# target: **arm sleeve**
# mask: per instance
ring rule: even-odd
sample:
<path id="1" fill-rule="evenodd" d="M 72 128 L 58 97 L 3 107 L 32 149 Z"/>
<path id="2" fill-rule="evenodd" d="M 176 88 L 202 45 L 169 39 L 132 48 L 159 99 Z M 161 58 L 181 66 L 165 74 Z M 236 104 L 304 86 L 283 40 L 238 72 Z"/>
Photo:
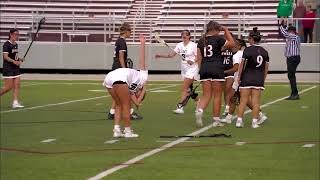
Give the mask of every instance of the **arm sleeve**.
<path id="1" fill-rule="evenodd" d="M 268 64 L 269 62 L 269 56 L 267 50 L 266 53 L 266 58 L 265 60 Z"/>
<path id="2" fill-rule="evenodd" d="M 126 43 L 124 39 L 121 39 L 119 42 L 118 47 L 120 52 L 121 51 L 126 51 Z"/>
<path id="3" fill-rule="evenodd" d="M 197 45 L 198 44 L 194 43 L 193 50 L 194 55 L 197 56 Z"/>
<path id="4" fill-rule="evenodd" d="M 298 36 L 293 34 L 289 34 L 287 30 L 287 29 L 284 28 L 282 24 L 280 27 L 280 31 L 282 35 L 286 38 L 290 40 L 297 40 Z"/>
<path id="5" fill-rule="evenodd" d="M 238 51 L 233 57 L 233 65 L 238 64 L 240 64 L 240 59 L 242 58 L 239 53 Z"/>
<path id="6" fill-rule="evenodd" d="M 180 48 L 179 47 L 180 43 L 178 43 L 175 48 L 174 51 L 178 54 L 180 54 L 180 49 L 179 51 Z"/>
<path id="7" fill-rule="evenodd" d="M 4 43 L 3 46 L 3 53 L 9 53 L 10 51 L 10 46 L 9 48 L 8 43 Z"/>

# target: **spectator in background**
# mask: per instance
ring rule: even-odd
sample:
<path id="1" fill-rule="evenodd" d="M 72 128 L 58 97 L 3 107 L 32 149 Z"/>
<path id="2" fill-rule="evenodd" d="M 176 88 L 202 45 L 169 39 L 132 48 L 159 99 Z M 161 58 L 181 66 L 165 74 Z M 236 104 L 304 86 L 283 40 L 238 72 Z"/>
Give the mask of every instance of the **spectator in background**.
<path id="1" fill-rule="evenodd" d="M 306 7 L 304 5 L 304 0 L 298 0 L 297 2 L 297 6 L 295 8 L 293 12 L 293 18 L 303 18 L 306 13 Z M 300 39 L 303 43 L 303 31 L 302 20 L 297 20 L 295 21 L 296 25 L 297 29 L 298 27 L 298 33 L 300 37 Z"/>
<path id="2" fill-rule="evenodd" d="M 313 32 L 315 21 L 315 19 L 311 20 L 304 20 L 302 21 L 304 36 L 304 41 L 302 42 L 307 43 L 308 38 L 309 36 L 309 43 L 312 43 L 313 37 Z M 308 5 L 306 9 L 306 15 L 305 13 L 304 18 L 315 18 L 316 16 L 315 12 L 313 11 L 312 10 L 310 5 Z"/>
<path id="3" fill-rule="evenodd" d="M 277 16 L 281 18 L 281 21 L 280 22 L 284 21 L 285 25 L 287 22 L 287 18 L 292 15 L 293 4 L 293 0 L 279 0 L 277 11 Z"/>

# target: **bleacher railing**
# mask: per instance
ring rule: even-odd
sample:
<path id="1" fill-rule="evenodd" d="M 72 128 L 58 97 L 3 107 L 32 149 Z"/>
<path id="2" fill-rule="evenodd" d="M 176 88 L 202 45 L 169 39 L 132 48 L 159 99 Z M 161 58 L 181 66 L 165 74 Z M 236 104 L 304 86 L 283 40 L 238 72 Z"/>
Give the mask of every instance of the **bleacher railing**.
<path id="1" fill-rule="evenodd" d="M 129 20 L 125 18 L 118 18 L 112 14 L 107 17 L 76 17 L 78 16 L 70 17 L 47 17 L 47 22 L 48 26 L 44 26 L 44 29 L 39 32 L 44 34 L 49 33 L 60 33 L 60 41 L 62 42 L 66 41 L 64 38 L 64 34 L 69 34 L 69 42 L 73 42 L 71 37 L 78 36 L 86 36 L 86 40 L 88 43 L 88 37 L 92 34 L 99 34 L 104 36 L 103 42 L 110 42 L 110 38 L 118 36 L 118 27 L 121 23 L 126 22 L 132 23 L 134 25 L 141 20 L 140 18 Z M 146 35 L 150 44 L 152 40 L 153 33 L 157 31 L 161 33 L 163 31 L 165 23 L 180 22 L 180 24 L 186 24 L 189 26 L 181 26 L 181 29 L 177 29 L 177 31 L 185 29 L 189 29 L 192 33 L 192 39 L 195 41 L 201 36 L 204 31 L 204 27 L 199 30 L 199 24 L 202 28 L 210 20 L 214 20 L 219 22 L 224 25 L 229 26 L 226 24 L 232 24 L 233 33 L 240 37 L 240 36 L 245 37 L 248 35 L 248 31 L 253 27 L 252 21 L 269 22 L 274 22 L 276 28 L 279 20 L 279 18 L 258 18 L 245 16 L 244 13 L 239 13 L 237 18 L 217 18 L 213 19 L 209 17 L 202 17 L 191 19 L 177 19 L 155 20 L 149 20 L 145 23 L 149 31 Z M 8 21 L 12 22 L 11 28 L 18 28 L 22 26 L 18 22 L 30 22 L 30 27 L 22 29 L 21 34 L 26 36 L 19 41 L 29 41 L 32 34 L 35 30 L 37 26 L 37 23 L 41 16 L 29 16 L 25 17 L 15 16 L 1 16 L 1 19 L 5 19 Z M 313 33 L 315 38 L 313 42 L 320 43 L 320 31 L 319 33 L 320 25 L 320 18 L 289 18 L 288 23 L 295 25 L 300 32 L 301 28 L 298 22 L 304 20 L 314 20 L 316 21 Z M 127 42 L 136 43 L 138 35 L 136 33 L 136 29 L 133 27 L 132 38 Z M 178 33 L 171 36 L 178 41 L 180 36 Z M 99 30 L 90 30 L 90 26 L 82 25 L 80 24 L 91 24 L 93 28 Z M 155 27 L 153 24 L 163 22 L 162 26 Z M 261 33 L 267 38 L 268 38 L 268 34 Z M 80 30 L 84 27 L 89 28 L 86 30 Z M 268 39 L 263 39 L 267 42 L 268 42 Z M 2 28 L 1 32 L 4 33 Z M 54 24 L 56 25 L 49 25 Z"/>

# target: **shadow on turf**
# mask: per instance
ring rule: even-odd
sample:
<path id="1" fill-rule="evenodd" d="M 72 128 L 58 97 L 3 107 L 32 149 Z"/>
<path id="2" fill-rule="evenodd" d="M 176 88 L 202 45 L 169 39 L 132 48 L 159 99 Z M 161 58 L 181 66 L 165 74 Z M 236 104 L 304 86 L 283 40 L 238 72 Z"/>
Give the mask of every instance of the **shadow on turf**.
<path id="1" fill-rule="evenodd" d="M 14 148 L 0 147 L 0 152 L 16 152 L 30 154 L 51 155 L 67 154 L 80 153 L 100 152 L 111 151 L 122 151 L 143 150 L 152 150 L 161 147 L 155 146 L 151 147 L 139 147 L 119 148 L 111 148 L 95 149 L 83 150 L 65 151 L 61 151 L 53 152 L 45 151 L 31 150 Z M 226 143 L 224 144 L 206 144 L 200 145 L 174 146 L 169 149 L 180 149 L 205 148 L 226 147 L 239 147 L 233 143 Z M 315 140 L 317 141 L 311 140 L 307 140 L 305 141 L 286 141 L 266 142 L 246 142 L 246 145 L 264 145 L 285 144 L 294 144 L 311 143 L 315 143 L 319 144 L 320 140 Z"/>

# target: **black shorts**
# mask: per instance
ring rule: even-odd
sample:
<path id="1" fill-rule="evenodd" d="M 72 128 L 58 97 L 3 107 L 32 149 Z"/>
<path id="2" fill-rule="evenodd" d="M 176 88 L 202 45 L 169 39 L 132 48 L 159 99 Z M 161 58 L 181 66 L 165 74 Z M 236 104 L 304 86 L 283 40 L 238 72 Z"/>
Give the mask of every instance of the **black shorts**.
<path id="1" fill-rule="evenodd" d="M 241 80 L 240 84 L 239 89 L 259 89 L 263 90 L 265 89 L 264 86 L 264 81 L 262 80 L 253 81 Z"/>
<path id="2" fill-rule="evenodd" d="M 207 62 L 202 64 L 201 63 L 201 67 L 199 72 L 200 76 L 200 81 L 204 81 L 208 80 L 215 81 L 225 81 L 225 78 L 223 65 L 220 65 L 216 63 L 212 62 Z"/>
<path id="3" fill-rule="evenodd" d="M 15 66 L 10 65 L 12 66 L 4 65 L 3 68 L 2 72 L 3 78 L 12 78 L 19 77 L 21 75 L 20 68 L 20 67 L 13 65 Z"/>
<path id="4" fill-rule="evenodd" d="M 126 82 L 121 81 L 117 81 L 113 83 L 113 85 L 118 84 L 126 84 Z"/>
<path id="5" fill-rule="evenodd" d="M 226 74 L 225 72 L 224 77 L 225 75 L 225 79 L 230 78 L 234 78 L 234 75 Z"/>
<path id="6" fill-rule="evenodd" d="M 119 60 L 115 60 L 113 61 L 112 70 L 113 70 L 117 69 L 122 68 L 120 63 Z M 125 65 L 127 69 L 127 60 L 125 60 Z"/>

